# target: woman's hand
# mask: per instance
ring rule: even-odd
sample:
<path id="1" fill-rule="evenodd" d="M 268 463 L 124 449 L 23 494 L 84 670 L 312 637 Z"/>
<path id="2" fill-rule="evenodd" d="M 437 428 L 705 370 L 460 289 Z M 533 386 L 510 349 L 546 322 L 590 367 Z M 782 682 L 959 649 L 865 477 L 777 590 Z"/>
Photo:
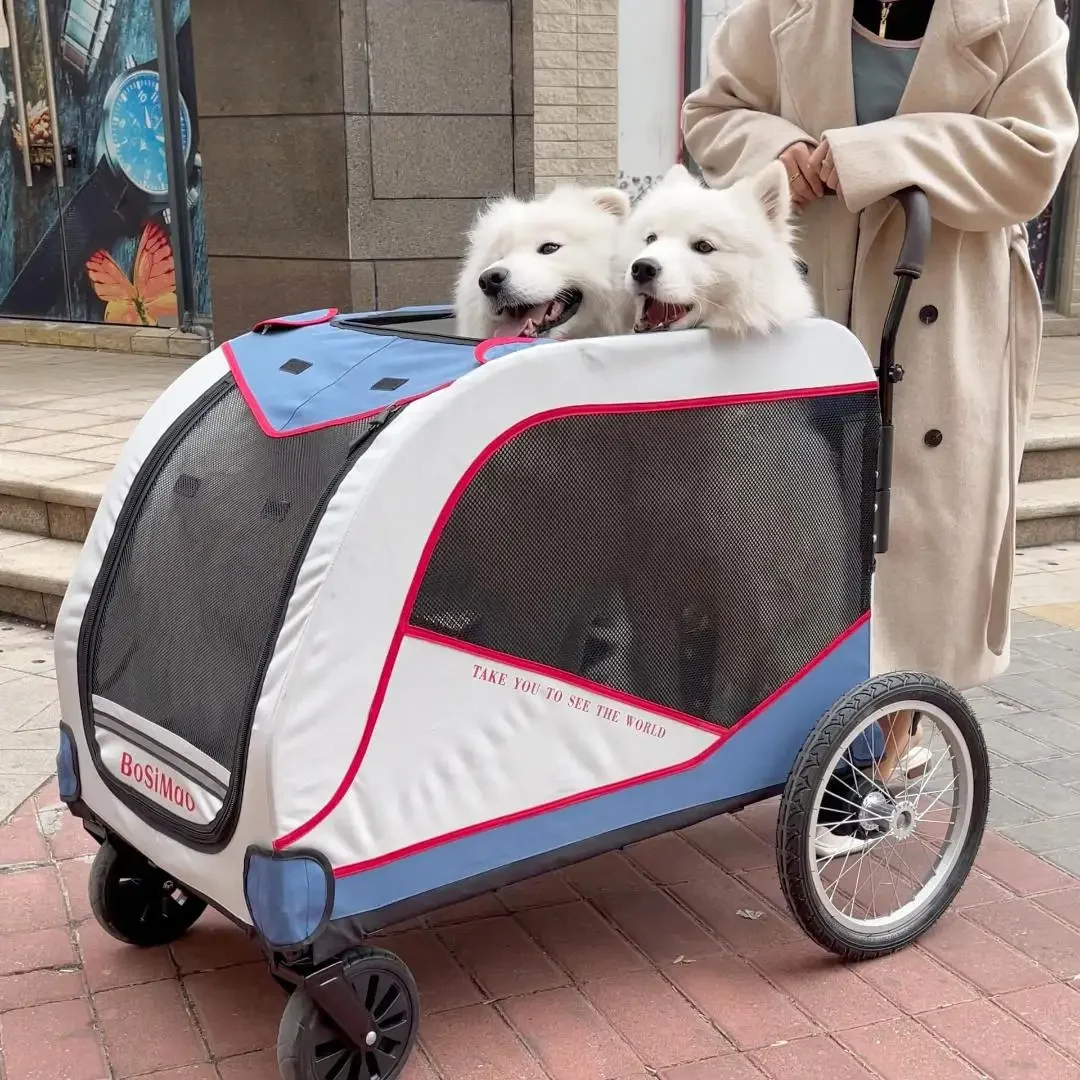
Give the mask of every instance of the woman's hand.
<path id="1" fill-rule="evenodd" d="M 831 149 L 827 139 L 823 139 L 810 156 L 808 167 L 819 179 L 824 186 L 836 193 L 841 198 L 843 194 L 841 183 L 836 168 Z"/>
<path id="2" fill-rule="evenodd" d="M 798 142 L 790 146 L 780 154 L 778 159 L 784 164 L 787 171 L 793 202 L 798 208 L 824 196 L 825 190 L 820 174 L 820 167 L 812 165 L 813 157 L 809 144 Z"/>

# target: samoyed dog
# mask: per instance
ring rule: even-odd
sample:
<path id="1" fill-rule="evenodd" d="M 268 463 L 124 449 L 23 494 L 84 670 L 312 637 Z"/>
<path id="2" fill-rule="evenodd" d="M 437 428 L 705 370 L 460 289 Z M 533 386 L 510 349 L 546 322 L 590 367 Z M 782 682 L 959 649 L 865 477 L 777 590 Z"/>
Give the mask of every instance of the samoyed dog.
<path id="1" fill-rule="evenodd" d="M 549 194 L 526 201 L 507 196 L 482 210 L 469 237 L 468 252 L 457 283 L 455 301 L 458 334 L 471 338 L 514 337 L 579 338 L 629 332 L 633 323 L 632 301 L 622 284 L 621 229 L 630 213 L 630 199 L 616 188 L 559 187 Z"/>
<path id="2" fill-rule="evenodd" d="M 814 314 L 814 302 L 793 250 L 792 203 L 784 164 L 774 161 L 757 174 L 722 190 L 704 187 L 681 165 L 677 165 L 639 202 L 626 227 L 627 249 L 625 285 L 636 306 L 635 331 L 650 332 L 705 327 L 738 335 L 763 334 Z"/>

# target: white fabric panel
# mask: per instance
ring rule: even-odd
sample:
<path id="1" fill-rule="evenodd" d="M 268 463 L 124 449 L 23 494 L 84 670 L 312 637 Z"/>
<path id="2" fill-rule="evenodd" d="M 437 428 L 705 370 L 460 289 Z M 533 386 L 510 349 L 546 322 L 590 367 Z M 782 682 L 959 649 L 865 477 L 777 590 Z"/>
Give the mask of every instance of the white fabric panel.
<path id="1" fill-rule="evenodd" d="M 230 772 L 200 750 L 182 738 L 124 707 L 99 695 L 94 695 L 92 699 L 94 708 L 109 717 L 113 717 L 135 730 L 143 734 L 192 764 L 226 787 L 230 780 Z"/>
<path id="2" fill-rule="evenodd" d="M 550 675 L 538 675 L 507 662 L 496 662 L 451 647 L 405 637 L 365 760 L 342 811 L 348 820 L 352 862 L 362 862 L 431 839 L 685 763 L 717 742 L 719 731 L 694 727 Z"/>
<path id="3" fill-rule="evenodd" d="M 249 921 L 242 890 L 242 871 L 245 848 L 252 842 L 268 843 L 266 805 L 253 798 L 250 807 L 246 800 L 231 844 L 218 855 L 194 851 L 152 829 L 116 799 L 95 772 L 84 735 L 78 691 L 77 643 L 85 609 L 117 520 L 136 474 L 166 431 L 185 410 L 229 370 L 223 351 L 218 348 L 185 370 L 146 412 L 120 455 L 80 555 L 57 620 L 54 645 L 57 678 L 62 718 L 73 734 L 78 755 L 83 800 L 106 823 L 139 850 L 193 888 L 209 896 L 240 920 Z M 248 829 L 253 820 L 257 828 Z"/>
<path id="4" fill-rule="evenodd" d="M 144 748 L 137 746 L 113 732 L 98 726 L 94 732 L 103 763 L 113 777 L 183 820 L 205 825 L 210 823 L 221 809 L 222 801 L 187 776 L 183 775 Z M 152 857 L 154 853 L 139 849 Z"/>
<path id="5" fill-rule="evenodd" d="M 545 344 L 488 364 L 440 392 L 414 403 L 377 438 L 344 481 L 311 545 L 287 619 L 289 635 L 280 645 L 289 653 L 267 685 L 277 701 L 269 763 L 277 837 L 304 827 L 303 844 L 322 850 L 335 865 L 355 862 L 357 816 L 347 804 L 325 811 L 347 774 L 363 735 L 380 676 L 423 548 L 454 487 L 486 447 L 517 423 L 548 410 L 733 396 L 872 382 L 875 373 L 862 347 L 846 329 L 826 320 L 810 320 L 785 334 L 739 342 L 699 331 Z M 448 709 L 454 702 L 432 679 L 426 681 L 430 701 Z"/>

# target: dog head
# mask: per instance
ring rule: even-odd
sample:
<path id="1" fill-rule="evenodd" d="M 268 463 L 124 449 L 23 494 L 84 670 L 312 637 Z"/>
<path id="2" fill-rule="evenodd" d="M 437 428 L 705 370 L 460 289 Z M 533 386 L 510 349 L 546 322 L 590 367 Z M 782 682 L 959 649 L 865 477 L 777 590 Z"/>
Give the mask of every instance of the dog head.
<path id="1" fill-rule="evenodd" d="M 680 164 L 672 168 L 660 183 L 645 196 L 632 215 L 626 228 L 629 243 L 625 287 L 636 303 L 635 331 L 642 332 L 706 327 L 741 335 L 753 332 L 762 333 L 813 314 L 813 299 L 795 261 L 791 223 L 792 203 L 784 164 L 775 161 L 756 175 L 719 190 L 704 187 Z"/>
<path id="2" fill-rule="evenodd" d="M 565 187 L 527 202 L 508 196 L 482 211 L 470 235 L 468 253 L 457 284 L 455 303 L 459 333 L 468 337 L 523 337 L 576 338 L 615 333 L 629 329 L 629 301 L 621 282 L 620 227 L 631 211 L 628 195 L 616 189 L 588 189 Z"/>

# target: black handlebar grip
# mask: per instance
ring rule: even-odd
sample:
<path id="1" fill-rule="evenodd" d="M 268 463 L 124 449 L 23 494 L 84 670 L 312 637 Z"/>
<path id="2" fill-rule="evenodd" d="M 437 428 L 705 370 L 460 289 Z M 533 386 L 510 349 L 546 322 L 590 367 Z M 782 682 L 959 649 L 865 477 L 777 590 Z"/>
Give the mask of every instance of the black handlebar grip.
<path id="1" fill-rule="evenodd" d="M 901 251 L 893 273 L 899 277 L 919 278 L 923 271 L 931 237 L 932 222 L 929 201 L 925 193 L 918 187 L 910 187 L 898 192 L 894 196 L 903 209 L 905 216 L 905 229 Z"/>

